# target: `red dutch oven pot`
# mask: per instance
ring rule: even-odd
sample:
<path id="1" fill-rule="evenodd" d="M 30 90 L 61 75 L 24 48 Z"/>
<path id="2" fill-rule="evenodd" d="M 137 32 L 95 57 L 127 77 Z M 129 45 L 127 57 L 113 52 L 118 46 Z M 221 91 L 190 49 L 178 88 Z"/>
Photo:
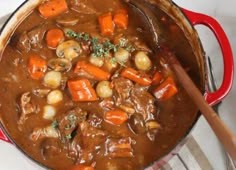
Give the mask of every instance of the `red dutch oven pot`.
<path id="1" fill-rule="evenodd" d="M 149 3 L 160 9 L 169 15 L 177 24 L 182 30 L 189 41 L 193 49 L 195 55 L 200 64 L 199 63 L 200 70 L 203 70 L 203 76 L 206 80 L 206 74 L 204 51 L 197 33 L 193 26 L 198 25 L 204 25 L 211 29 L 220 45 L 222 52 L 224 69 L 223 80 L 221 85 L 219 89 L 214 92 L 210 92 L 206 89 L 204 92 L 205 98 L 209 105 L 214 105 L 218 103 L 224 99 L 227 95 L 232 87 L 234 70 L 234 65 L 233 56 L 229 41 L 223 29 L 216 20 L 206 15 L 190 11 L 179 7 L 170 0 L 149 0 Z M 41 0 L 28 0 L 23 3 L 11 16 L 5 24 L 0 32 L 0 53 L 4 46 L 7 40 L 13 32 L 18 23 L 23 20 L 31 10 L 41 2 Z M 197 115 L 196 119 L 191 128 L 187 131 L 185 135 L 168 154 L 164 156 L 152 164 L 146 169 L 157 169 L 161 167 L 172 157 L 177 153 L 181 146 L 185 143 L 187 139 L 189 134 L 196 123 L 200 115 Z M 0 118 L 0 123 L 2 130 L 0 127 L 0 139 L 7 142 L 14 144 L 10 136 L 6 131 L 3 126 Z"/>

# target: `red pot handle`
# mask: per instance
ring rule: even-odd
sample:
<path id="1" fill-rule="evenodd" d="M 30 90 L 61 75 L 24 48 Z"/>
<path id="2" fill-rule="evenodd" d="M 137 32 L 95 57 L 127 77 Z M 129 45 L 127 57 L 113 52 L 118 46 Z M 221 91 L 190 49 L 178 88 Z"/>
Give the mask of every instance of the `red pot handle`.
<path id="1" fill-rule="evenodd" d="M 0 140 L 7 141 L 5 142 L 11 143 L 11 142 L 4 133 L 1 128 L 0 126 Z"/>
<path id="2" fill-rule="evenodd" d="M 229 92 L 231 88 L 233 83 L 234 71 L 234 66 L 233 55 L 231 47 L 228 39 L 224 31 L 218 22 L 214 19 L 213 18 L 206 15 L 194 12 L 181 8 L 181 9 L 188 18 L 193 25 L 196 25 L 201 24 L 206 26 L 212 30 L 216 37 L 216 38 L 220 45 L 222 51 L 223 57 L 224 68 L 223 81 L 220 87 L 217 91 L 213 92 L 206 91 L 206 101 L 210 104 L 208 105 L 213 105 L 219 103 Z"/>

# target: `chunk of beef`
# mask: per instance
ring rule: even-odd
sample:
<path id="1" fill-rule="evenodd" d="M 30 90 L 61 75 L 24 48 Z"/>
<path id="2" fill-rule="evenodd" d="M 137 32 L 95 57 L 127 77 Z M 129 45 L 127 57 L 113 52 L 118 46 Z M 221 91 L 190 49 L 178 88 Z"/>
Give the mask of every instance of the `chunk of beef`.
<path id="1" fill-rule="evenodd" d="M 95 14 L 96 12 L 95 8 L 92 5 L 91 1 L 89 0 L 70 0 L 71 9 L 79 13 L 84 14 Z"/>
<path id="2" fill-rule="evenodd" d="M 65 113 L 59 120 L 58 128 L 60 132 L 60 136 L 62 143 L 66 143 L 67 147 L 68 157 L 69 157 L 80 163 L 90 163 L 96 153 L 96 151 L 100 149 L 101 145 L 101 144 L 105 142 L 106 134 L 106 133 L 98 128 L 100 125 L 102 120 L 98 117 L 97 116 L 92 114 L 88 115 L 88 113 L 80 108 L 78 107 L 77 107 Z"/>
<path id="3" fill-rule="evenodd" d="M 35 49 L 42 48 L 42 44 L 45 32 L 46 32 L 46 29 L 45 25 L 40 25 L 27 32 L 23 32 L 22 35 L 21 33 L 17 39 L 17 43 L 16 45 L 17 49 L 21 52 L 28 52 L 32 49 L 31 48 Z"/>
<path id="4" fill-rule="evenodd" d="M 108 138 L 106 141 L 106 154 L 108 157 L 115 158 L 129 158 L 134 156 L 133 150 L 132 147 L 132 141 L 130 137 L 128 137 L 119 139 L 113 138 Z"/>
<path id="5" fill-rule="evenodd" d="M 68 143 L 68 157 L 73 158 L 71 159 L 77 160 L 79 156 L 80 151 L 82 150 L 83 142 L 83 138 L 82 133 L 80 128 L 78 127 L 76 130 L 75 136 L 74 137 L 70 143 Z"/>
<path id="6" fill-rule="evenodd" d="M 58 121 L 59 123 L 59 129 L 61 136 L 61 140 L 64 142 L 69 142 L 74 136 L 79 125 L 79 123 L 80 123 L 86 120 L 87 114 L 87 112 L 82 110 L 81 108 L 77 107 L 71 110 L 70 110 L 63 115 L 62 116 Z"/>
<path id="7" fill-rule="evenodd" d="M 133 114 L 135 111 L 133 107 L 133 105 L 130 99 L 131 91 L 134 86 L 132 82 L 132 81 L 129 80 L 124 78 L 117 78 L 113 80 L 114 88 L 115 102 L 116 106 L 120 107 L 123 110 L 131 114 Z"/>
<path id="8" fill-rule="evenodd" d="M 21 129 L 21 127 L 24 123 L 27 118 L 27 114 L 28 116 L 29 114 L 38 112 L 38 109 L 35 104 L 32 103 L 31 98 L 31 94 L 30 92 L 27 92 L 23 93 L 20 97 L 19 105 L 20 109 L 20 117 L 18 123 L 18 128 Z"/>
<path id="9" fill-rule="evenodd" d="M 69 145 L 68 156 L 72 158 L 77 160 L 77 163 L 82 164 L 86 163 L 87 164 L 91 163 L 91 162 L 93 159 L 95 154 L 100 150 L 101 146 L 105 141 L 106 135 L 107 135 L 106 132 L 103 131 L 90 125 L 87 121 L 83 121 L 85 122 L 80 123 L 79 127 L 76 132 L 76 134 L 72 141 Z"/>
<path id="10" fill-rule="evenodd" d="M 121 77 L 121 78 L 114 79 L 113 81 L 114 87 L 116 94 L 118 96 L 117 98 L 117 102 L 115 103 L 122 104 L 120 103 L 124 102 L 129 99 L 131 90 L 133 87 L 134 86 L 131 80 L 124 78 Z"/>
<path id="11" fill-rule="evenodd" d="M 103 145 L 105 141 L 107 135 L 104 131 L 99 129 L 92 126 L 87 122 L 84 122 L 80 124 L 81 132 L 82 132 L 83 142 L 82 150 L 80 150 L 78 160 L 77 158 L 77 163 L 81 164 L 82 163 L 91 164 L 96 153 L 101 149 L 101 145 Z"/>
<path id="12" fill-rule="evenodd" d="M 106 98 L 102 100 L 99 104 L 100 107 L 106 110 L 110 110 L 114 109 L 115 104 L 112 98 Z"/>
<path id="13" fill-rule="evenodd" d="M 45 141 L 44 139 L 40 145 L 41 150 L 41 154 L 44 160 L 53 158 L 54 156 L 59 154 L 62 150 L 61 148 L 58 140 L 54 138 L 46 138 Z"/>
<path id="14" fill-rule="evenodd" d="M 105 131 L 99 129 L 92 126 L 87 122 L 82 122 L 80 125 L 81 132 L 82 132 L 84 146 L 82 147 L 85 148 L 93 150 L 95 149 L 95 150 L 100 148 L 100 144 L 104 142 L 107 134 Z"/>
<path id="15" fill-rule="evenodd" d="M 132 81 L 129 80 L 124 78 L 117 78 L 113 80 L 115 95 L 116 103 L 115 101 L 116 106 L 120 107 L 123 110 L 131 114 L 135 113 L 136 112 L 142 114 L 144 118 L 144 120 L 148 119 L 149 114 L 151 114 L 155 112 L 155 107 L 154 102 L 155 100 L 153 96 L 149 93 L 148 93 L 146 88 L 142 87 L 136 85 L 135 87 L 132 82 Z"/>
<path id="16" fill-rule="evenodd" d="M 36 88 L 38 89 L 34 89 L 33 88 L 32 93 L 37 96 L 42 98 L 47 96 L 50 91 L 50 89 L 44 89 Z"/>
<path id="17" fill-rule="evenodd" d="M 35 112 L 36 108 L 35 105 L 32 104 L 31 100 L 31 96 L 30 92 L 26 92 L 22 94 L 20 98 L 20 106 L 22 114 L 25 115 Z"/>
<path id="18" fill-rule="evenodd" d="M 136 86 L 131 91 L 131 100 L 134 105 L 136 113 L 138 113 L 142 115 L 144 119 L 145 120 L 150 119 L 153 113 L 155 113 L 156 109 L 155 104 L 154 105 L 155 100 L 153 96 L 148 92 L 147 92 L 145 88 Z"/>
<path id="19" fill-rule="evenodd" d="M 76 164 L 86 164 L 90 165 L 93 161 L 95 154 L 95 152 L 94 151 L 85 149 L 86 150 L 80 150 L 78 158 L 76 162 L 78 163 Z"/>
<path id="20" fill-rule="evenodd" d="M 42 48 L 42 44 L 45 32 L 46 32 L 46 28 L 45 25 L 42 25 L 38 26 L 34 28 L 30 31 L 29 30 L 28 35 L 31 46 L 33 49 Z"/>
<path id="21" fill-rule="evenodd" d="M 51 126 L 46 126 L 48 127 L 39 128 L 35 128 L 31 134 L 30 137 L 31 140 L 34 141 L 40 140 L 46 138 L 58 138 L 60 135 L 59 131 L 53 127 Z"/>
<path id="22" fill-rule="evenodd" d="M 89 116 L 87 122 L 93 127 L 97 128 L 101 128 L 101 124 L 103 120 L 103 119 L 99 117 L 95 114 L 89 114 Z"/>
<path id="23" fill-rule="evenodd" d="M 19 37 L 16 47 L 19 51 L 24 52 L 29 52 L 31 48 L 31 46 L 29 38 L 27 34 L 27 32 L 23 32 Z"/>

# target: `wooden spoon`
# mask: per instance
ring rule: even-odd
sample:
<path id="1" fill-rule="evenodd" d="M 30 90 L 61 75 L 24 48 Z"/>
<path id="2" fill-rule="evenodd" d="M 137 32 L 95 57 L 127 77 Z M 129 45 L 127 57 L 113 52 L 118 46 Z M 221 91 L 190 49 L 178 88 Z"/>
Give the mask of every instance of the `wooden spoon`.
<path id="1" fill-rule="evenodd" d="M 207 121 L 226 150 L 235 161 L 236 159 L 236 138 L 234 134 L 232 132 L 224 123 L 218 116 L 215 112 L 208 104 L 199 90 L 190 78 L 181 65 L 178 60 L 174 55 L 172 55 L 165 58 L 169 64 L 173 69 L 175 72 L 177 78 L 188 94 L 199 109 Z M 143 17 L 146 18 L 149 25 L 148 26 L 153 37 L 152 38 L 153 44 L 155 48 L 154 49 L 158 47 L 158 36 L 159 34 L 158 23 L 155 22 L 155 16 L 152 11 L 148 9 L 148 4 L 144 2 L 146 1 L 136 0 L 127 0 L 129 1 L 125 1 L 135 10 L 138 10 L 138 12 L 142 13 Z"/>

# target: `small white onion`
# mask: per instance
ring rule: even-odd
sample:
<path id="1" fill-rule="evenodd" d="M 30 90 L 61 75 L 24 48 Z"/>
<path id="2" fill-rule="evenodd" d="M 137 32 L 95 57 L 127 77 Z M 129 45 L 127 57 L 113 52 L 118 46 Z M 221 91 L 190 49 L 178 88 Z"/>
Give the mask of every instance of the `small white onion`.
<path id="1" fill-rule="evenodd" d="M 124 63 L 125 62 L 129 59 L 130 54 L 127 50 L 123 48 L 119 48 L 118 51 L 115 52 L 114 56 L 118 62 Z"/>
<path id="2" fill-rule="evenodd" d="M 97 95 L 102 98 L 107 98 L 112 96 L 113 92 L 110 86 L 110 82 L 108 81 L 101 81 L 97 84 L 96 91 Z"/>
<path id="3" fill-rule="evenodd" d="M 47 103 L 50 104 L 56 104 L 63 100 L 63 95 L 61 91 L 59 90 L 54 90 L 50 92 L 47 96 Z"/>
<path id="4" fill-rule="evenodd" d="M 43 118 L 47 120 L 53 120 L 53 119 L 56 114 L 56 110 L 53 106 L 49 105 L 45 105 L 47 106 L 44 106 L 43 111 Z"/>
<path id="5" fill-rule="evenodd" d="M 104 63 L 104 61 L 102 57 L 90 56 L 89 61 L 90 63 L 96 66 L 101 67 Z"/>
<path id="6" fill-rule="evenodd" d="M 55 88 L 59 87 L 62 79 L 62 76 L 60 72 L 54 71 L 50 71 L 46 73 L 44 77 L 44 81 L 43 79 L 44 85 L 46 85 L 46 86 L 51 88 Z"/>
<path id="7" fill-rule="evenodd" d="M 151 61 L 145 52 L 139 51 L 141 52 L 138 52 L 135 56 L 135 61 L 134 59 L 136 67 L 140 70 L 145 71 L 146 71 L 150 69 L 152 64 Z"/>

